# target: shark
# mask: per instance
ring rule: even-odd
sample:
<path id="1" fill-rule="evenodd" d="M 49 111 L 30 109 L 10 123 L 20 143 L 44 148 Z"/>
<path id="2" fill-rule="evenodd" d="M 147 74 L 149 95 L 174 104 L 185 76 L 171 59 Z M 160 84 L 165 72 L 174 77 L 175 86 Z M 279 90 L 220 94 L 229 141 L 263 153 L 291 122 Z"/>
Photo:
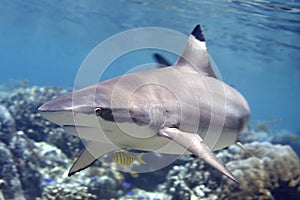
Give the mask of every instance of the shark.
<path id="1" fill-rule="evenodd" d="M 87 87 L 72 92 L 53 99 L 41 105 L 38 109 L 46 119 L 62 126 L 67 133 L 80 137 L 86 141 L 84 150 L 70 169 L 68 175 L 70 176 L 90 166 L 100 157 L 110 152 L 122 149 L 131 149 L 170 154 L 192 154 L 201 159 L 235 182 L 239 181 L 214 154 L 214 150 L 222 149 L 236 143 L 239 134 L 247 124 L 250 114 L 250 110 L 247 102 L 243 95 L 234 88 L 221 80 L 215 71 L 208 53 L 205 38 L 200 25 L 198 23 L 188 37 L 185 47 L 176 62 L 172 65 L 165 59 L 159 56 L 158 60 L 162 60 L 164 67 L 131 73 L 103 81 Z"/>

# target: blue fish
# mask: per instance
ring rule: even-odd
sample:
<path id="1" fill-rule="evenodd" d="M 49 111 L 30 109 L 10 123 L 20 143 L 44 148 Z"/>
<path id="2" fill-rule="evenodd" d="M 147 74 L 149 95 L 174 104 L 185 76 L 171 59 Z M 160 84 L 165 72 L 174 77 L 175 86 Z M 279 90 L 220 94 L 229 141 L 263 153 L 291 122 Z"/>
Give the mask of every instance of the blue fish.
<path id="1" fill-rule="evenodd" d="M 94 178 L 91 178 L 90 182 L 94 182 L 98 179 L 96 177 L 92 177 Z"/>
<path id="2" fill-rule="evenodd" d="M 46 183 L 51 183 L 52 181 L 52 179 L 47 177 L 43 179 Z"/>
<path id="3" fill-rule="evenodd" d="M 134 192 L 133 191 L 129 191 L 128 193 L 127 191 L 127 195 L 134 195 Z"/>
<path id="4" fill-rule="evenodd" d="M 130 187 L 132 184 L 128 182 L 123 182 L 122 186 L 123 185 L 125 187 Z"/>

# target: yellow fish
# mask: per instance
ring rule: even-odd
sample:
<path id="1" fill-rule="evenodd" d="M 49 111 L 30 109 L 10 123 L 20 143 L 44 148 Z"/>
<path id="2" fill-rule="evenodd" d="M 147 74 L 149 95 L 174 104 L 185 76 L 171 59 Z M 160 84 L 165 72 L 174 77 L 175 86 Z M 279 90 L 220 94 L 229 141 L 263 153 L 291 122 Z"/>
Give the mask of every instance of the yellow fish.
<path id="1" fill-rule="evenodd" d="M 292 134 L 289 136 L 290 140 L 295 141 L 299 140 L 298 139 L 298 136 L 294 134 Z"/>
<path id="2" fill-rule="evenodd" d="M 268 128 L 266 124 L 262 123 L 261 123 L 257 125 L 257 129 L 260 131 L 264 131 L 267 132 L 268 130 Z"/>
<path id="3" fill-rule="evenodd" d="M 122 166 L 128 166 L 132 165 L 134 161 L 136 161 L 140 163 L 145 164 L 145 162 L 141 159 L 144 153 L 139 154 L 135 159 L 133 156 L 126 152 L 116 152 L 113 156 L 112 158 L 113 162 L 114 162 L 119 165 Z"/>

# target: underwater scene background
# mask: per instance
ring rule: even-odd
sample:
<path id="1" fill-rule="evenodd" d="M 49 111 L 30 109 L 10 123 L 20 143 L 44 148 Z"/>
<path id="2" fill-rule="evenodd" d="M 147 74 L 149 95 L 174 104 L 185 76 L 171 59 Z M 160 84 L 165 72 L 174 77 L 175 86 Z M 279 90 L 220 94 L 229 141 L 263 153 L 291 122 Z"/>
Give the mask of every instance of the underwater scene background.
<path id="1" fill-rule="evenodd" d="M 299 162 L 300 148 L 300 126 L 299 122 L 300 104 L 300 1 L 294 0 L 213 0 L 157 1 L 135 0 L 101 1 L 95 0 L 83 1 L 36 1 L 2 0 L 0 4 L 0 52 L 1 60 L 0 87 L 0 199 L 300 199 L 300 166 Z M 160 170 L 144 174 L 124 173 L 113 169 L 104 162 L 95 163 L 92 167 L 70 177 L 66 177 L 66 172 L 84 147 L 79 139 L 67 134 L 59 127 L 43 119 L 37 108 L 48 100 L 71 91 L 80 65 L 96 45 L 115 34 L 134 28 L 157 27 L 172 29 L 188 35 L 196 24 L 201 24 L 206 38 L 208 51 L 216 64 L 224 82 L 232 85 L 245 96 L 251 109 L 250 125 L 241 134 L 239 139 L 246 147 L 246 151 L 234 145 L 215 153 L 240 180 L 240 184 L 235 184 L 203 162 L 190 156 L 183 156 L 170 165 Z M 124 74 L 135 66 L 154 62 L 152 56 L 157 50 L 145 50 L 124 55 L 110 66 L 112 70 L 108 70 L 100 80 L 104 80 Z M 170 61 L 175 62 L 178 56 L 162 52 Z M 156 159 L 161 159 L 160 154 Z"/>

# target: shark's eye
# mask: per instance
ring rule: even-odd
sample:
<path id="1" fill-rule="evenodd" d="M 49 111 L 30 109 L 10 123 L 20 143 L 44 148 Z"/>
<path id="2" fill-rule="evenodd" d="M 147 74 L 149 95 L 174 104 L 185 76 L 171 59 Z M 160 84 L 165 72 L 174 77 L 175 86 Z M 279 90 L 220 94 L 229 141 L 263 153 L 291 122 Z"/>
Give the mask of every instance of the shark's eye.
<path id="1" fill-rule="evenodd" d="M 104 120 L 113 121 L 114 121 L 114 119 L 113 114 L 111 109 L 109 108 L 97 107 L 99 108 L 95 108 L 95 112 L 96 116 L 98 116 L 104 119 Z"/>
<path id="2" fill-rule="evenodd" d="M 96 116 L 101 116 L 101 108 L 96 108 L 95 111 Z"/>

